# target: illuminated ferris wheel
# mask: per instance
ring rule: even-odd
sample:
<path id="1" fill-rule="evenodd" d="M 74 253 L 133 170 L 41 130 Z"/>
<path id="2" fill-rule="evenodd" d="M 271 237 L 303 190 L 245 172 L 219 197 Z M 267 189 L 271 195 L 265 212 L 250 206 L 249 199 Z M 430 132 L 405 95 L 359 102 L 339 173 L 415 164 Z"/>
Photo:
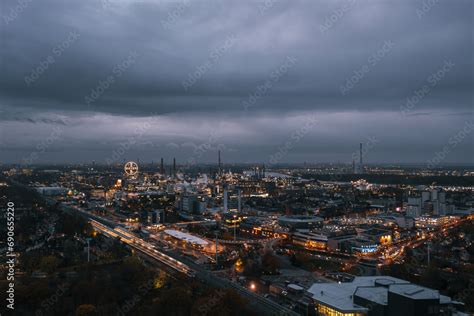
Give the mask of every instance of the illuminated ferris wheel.
<path id="1" fill-rule="evenodd" d="M 138 165 L 136 162 L 130 161 L 126 163 L 124 167 L 125 174 L 128 176 L 134 176 L 138 174 L 138 169 L 139 171 Z"/>

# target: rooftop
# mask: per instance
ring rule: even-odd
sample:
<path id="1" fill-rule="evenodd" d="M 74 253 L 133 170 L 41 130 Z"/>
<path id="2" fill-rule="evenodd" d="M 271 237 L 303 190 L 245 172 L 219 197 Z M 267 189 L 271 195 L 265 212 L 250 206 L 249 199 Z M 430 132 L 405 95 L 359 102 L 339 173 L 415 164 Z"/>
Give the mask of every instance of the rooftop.
<path id="1" fill-rule="evenodd" d="M 388 303 L 388 292 L 386 288 L 382 287 L 358 287 L 355 292 L 354 295 L 376 303 L 382 305 L 387 305 Z"/>
<path id="2" fill-rule="evenodd" d="M 376 302 L 385 302 L 386 298 L 380 293 L 383 291 L 387 292 L 387 288 L 383 287 L 376 288 L 376 281 L 380 286 L 383 284 L 409 284 L 408 281 L 403 280 L 387 276 L 378 276 L 374 277 L 356 277 L 352 282 L 340 283 L 316 283 L 307 290 L 312 295 L 314 300 L 328 306 L 330 306 L 340 311 L 349 312 L 365 311 L 368 309 L 353 303 L 353 296 L 356 291 L 362 295 L 374 297 Z M 361 290 L 362 287 L 375 289 L 374 293 L 368 294 L 369 289 L 365 290 Z"/>
<path id="3" fill-rule="evenodd" d="M 165 232 L 165 233 L 173 237 L 178 239 L 183 240 L 192 244 L 196 244 L 198 245 L 205 246 L 209 243 L 208 242 L 198 237 L 194 236 L 190 234 L 175 230 L 168 229 L 163 231 Z"/>
<path id="4" fill-rule="evenodd" d="M 324 219 L 320 217 L 316 216 L 296 215 L 283 215 L 285 216 L 280 216 L 278 219 L 279 221 L 292 222 L 296 223 L 301 222 L 301 223 L 308 222 L 322 222 Z"/>
<path id="5" fill-rule="evenodd" d="M 435 299 L 440 300 L 440 295 L 438 291 L 422 287 L 418 285 L 414 284 L 397 284 L 395 285 L 390 285 L 389 292 L 393 293 L 414 299 L 421 300 Z"/>
<path id="6" fill-rule="evenodd" d="M 368 277 L 355 277 L 352 282 L 338 283 L 315 283 L 307 291 L 316 302 L 328 306 L 341 312 L 363 312 L 368 310 L 364 307 L 354 303 L 354 296 L 385 306 L 389 304 L 389 293 L 405 296 L 413 300 L 437 300 L 441 305 L 458 303 L 451 300 L 451 298 L 443 295 L 440 295 L 438 291 L 420 286 L 401 279 L 388 276 L 372 276 Z"/>

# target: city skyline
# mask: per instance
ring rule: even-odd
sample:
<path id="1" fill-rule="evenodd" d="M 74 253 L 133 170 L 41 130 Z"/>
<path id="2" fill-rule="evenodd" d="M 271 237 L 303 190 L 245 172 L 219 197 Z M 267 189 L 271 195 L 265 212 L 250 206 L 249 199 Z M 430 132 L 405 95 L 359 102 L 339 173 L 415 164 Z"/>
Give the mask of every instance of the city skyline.
<path id="1" fill-rule="evenodd" d="M 0 202 L 2 206 L 0 284 L 4 297 L 0 315 L 61 315 L 319 316 L 459 316 L 474 313 L 474 0 L 81 0 L 5 0 L 0 2 Z"/>

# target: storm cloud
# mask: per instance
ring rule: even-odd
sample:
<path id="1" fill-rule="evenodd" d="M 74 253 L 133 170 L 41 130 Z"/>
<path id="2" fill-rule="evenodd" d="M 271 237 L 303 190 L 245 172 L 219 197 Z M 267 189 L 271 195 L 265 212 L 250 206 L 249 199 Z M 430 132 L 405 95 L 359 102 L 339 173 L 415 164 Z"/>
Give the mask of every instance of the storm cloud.
<path id="1" fill-rule="evenodd" d="M 148 160 L 176 156 L 182 161 L 193 157 L 197 145 L 210 143 L 207 152 L 196 158 L 201 161 L 215 160 L 215 151 L 221 148 L 228 161 L 266 161 L 288 141 L 294 142 L 281 161 L 338 161 L 350 163 L 352 153 L 360 143 L 375 135 L 379 141 L 368 155 L 368 162 L 426 162 L 469 122 L 473 121 L 473 2 L 469 0 L 415 1 L 411 0 L 237 1 L 146 0 L 60 1 L 9 0 L 2 2 L 0 17 L 1 36 L 0 41 L 0 148 L 3 162 L 21 162 L 33 152 L 58 128 L 62 131 L 37 155 L 36 162 L 105 161 L 130 138 L 134 141 L 119 158 Z M 445 162 L 472 162 L 474 133 L 468 133 L 445 158 Z M 296 141 L 294 135 L 312 116 L 318 121 Z"/>

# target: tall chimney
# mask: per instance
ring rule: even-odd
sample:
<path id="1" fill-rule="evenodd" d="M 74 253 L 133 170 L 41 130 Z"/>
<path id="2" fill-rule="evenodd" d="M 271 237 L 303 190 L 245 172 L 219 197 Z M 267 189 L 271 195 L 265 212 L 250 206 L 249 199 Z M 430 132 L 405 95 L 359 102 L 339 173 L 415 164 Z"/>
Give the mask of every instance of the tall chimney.
<path id="1" fill-rule="evenodd" d="M 218 154 L 218 173 L 220 176 L 221 170 L 221 152 L 219 149 Z"/>
<path id="2" fill-rule="evenodd" d="M 239 186 L 238 191 L 238 212 L 240 215 L 241 211 L 242 203 L 241 194 L 241 190 Z"/>
<path id="3" fill-rule="evenodd" d="M 177 159 L 173 158 L 173 176 L 176 176 L 176 160 Z"/>

